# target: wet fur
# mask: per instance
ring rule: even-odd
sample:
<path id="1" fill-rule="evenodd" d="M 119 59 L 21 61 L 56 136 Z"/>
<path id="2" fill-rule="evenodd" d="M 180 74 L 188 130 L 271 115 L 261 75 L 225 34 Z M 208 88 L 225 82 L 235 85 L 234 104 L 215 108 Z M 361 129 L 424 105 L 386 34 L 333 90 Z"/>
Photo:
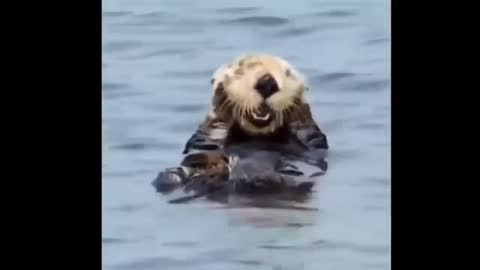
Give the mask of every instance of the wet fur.
<path id="1" fill-rule="evenodd" d="M 206 117 L 186 144 L 183 153 L 188 154 L 184 159 L 180 168 L 174 169 L 180 172 L 177 179 L 185 185 L 198 187 L 195 198 L 201 193 L 210 193 L 219 189 L 224 189 L 232 168 L 230 157 L 234 154 L 242 159 L 247 158 L 256 152 L 265 151 L 283 158 L 283 162 L 290 160 L 301 160 L 326 170 L 325 155 L 328 144 L 326 135 L 322 132 L 314 120 L 309 106 L 304 97 L 305 82 L 302 76 L 289 64 L 284 60 L 277 57 L 265 55 L 252 55 L 238 58 L 230 64 L 221 67 L 215 72 L 212 80 L 213 94 L 211 107 Z M 263 99 L 253 88 L 257 80 L 267 73 L 271 74 L 278 83 L 279 90 L 265 101 L 275 114 L 273 121 L 266 127 L 258 127 L 252 124 L 246 119 L 246 115 L 262 103 Z M 300 176 L 302 172 L 293 168 L 286 170 L 272 167 L 270 178 L 289 179 L 293 176 Z M 157 180 L 167 175 L 161 173 Z M 256 170 L 260 174 L 265 170 Z M 201 153 L 190 153 L 193 150 Z"/>
<path id="2" fill-rule="evenodd" d="M 282 59 L 274 56 L 266 55 L 246 55 L 234 60 L 231 64 L 221 67 L 214 73 L 213 84 L 213 89 L 214 93 L 212 103 L 212 108 L 217 118 L 236 121 L 246 131 L 252 134 L 261 134 L 272 133 L 286 122 L 289 122 L 288 115 L 294 113 L 296 108 L 304 102 L 304 93 L 305 83 L 303 77 L 289 63 Z M 264 100 L 261 96 L 254 88 L 259 79 L 266 74 L 270 74 L 274 78 L 278 85 L 279 91 L 264 101 L 273 111 L 275 115 L 274 121 L 268 126 L 259 128 L 246 120 L 246 114 L 250 113 L 261 105 Z"/>
<path id="3" fill-rule="evenodd" d="M 183 152 L 185 154 L 189 153 L 190 149 L 203 150 L 212 150 L 221 149 L 228 141 L 230 127 L 235 125 L 240 126 L 242 130 L 253 136 L 273 136 L 282 128 L 287 127 L 291 135 L 296 136 L 308 146 L 315 146 L 328 149 L 327 139 L 314 120 L 311 113 L 310 108 L 304 97 L 305 80 L 301 74 L 285 60 L 274 56 L 264 55 L 247 55 L 234 60 L 231 64 L 220 67 L 214 74 L 212 81 L 213 92 L 212 103 L 208 115 L 187 143 Z M 275 118 L 268 126 L 259 128 L 249 122 L 246 118 L 246 114 L 256 108 L 263 100 L 253 88 L 258 79 L 267 73 L 271 74 L 278 83 L 280 91 L 271 96 L 266 102 L 274 110 Z M 316 137 L 316 141 L 312 142 Z"/>

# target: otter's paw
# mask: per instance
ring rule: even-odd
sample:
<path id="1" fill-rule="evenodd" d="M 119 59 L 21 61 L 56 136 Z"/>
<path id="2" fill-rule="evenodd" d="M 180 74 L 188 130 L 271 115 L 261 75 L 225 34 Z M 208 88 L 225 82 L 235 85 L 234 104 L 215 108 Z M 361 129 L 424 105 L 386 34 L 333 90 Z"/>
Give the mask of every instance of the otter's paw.
<path id="1" fill-rule="evenodd" d="M 229 160 L 225 153 L 221 151 L 212 151 L 210 152 L 205 152 L 190 154 L 188 155 L 182 160 L 181 165 L 186 167 L 193 168 L 200 170 L 208 170 L 217 168 L 218 169 L 222 168 L 227 166 Z"/>
<path id="2" fill-rule="evenodd" d="M 307 145 L 313 148 L 320 149 L 328 149 L 329 147 L 327 136 L 323 133 L 319 131 L 310 134 L 306 136 Z"/>
<path id="3" fill-rule="evenodd" d="M 327 150 L 323 149 L 313 149 L 304 154 L 305 161 L 309 164 L 315 166 L 319 168 L 324 172 L 326 172 L 328 168 L 328 164 L 326 160 L 327 152 Z"/>
<path id="4" fill-rule="evenodd" d="M 152 186 L 154 186 L 157 192 L 164 193 L 170 193 L 182 184 L 186 178 L 184 169 L 180 167 L 175 168 L 170 168 L 160 172 L 152 183 Z"/>
<path id="5" fill-rule="evenodd" d="M 293 176 L 301 176 L 305 174 L 301 171 L 300 171 L 298 167 L 293 164 L 280 161 L 276 166 L 275 170 L 282 174 Z"/>

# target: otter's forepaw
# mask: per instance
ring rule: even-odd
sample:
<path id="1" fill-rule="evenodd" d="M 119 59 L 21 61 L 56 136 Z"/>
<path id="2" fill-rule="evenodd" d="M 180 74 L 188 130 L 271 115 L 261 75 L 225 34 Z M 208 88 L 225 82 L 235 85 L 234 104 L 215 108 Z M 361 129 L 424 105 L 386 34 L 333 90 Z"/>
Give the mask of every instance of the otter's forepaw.
<path id="1" fill-rule="evenodd" d="M 181 167 L 176 168 L 169 168 L 165 170 L 160 172 L 152 183 L 152 186 L 154 186 L 157 192 L 164 193 L 170 193 L 185 182 L 186 174 L 185 170 Z"/>
<path id="2" fill-rule="evenodd" d="M 314 149 L 309 151 L 304 155 L 304 157 L 306 162 L 311 165 L 315 166 L 321 169 L 322 171 L 326 172 L 328 168 L 328 164 L 326 160 L 327 152 L 327 150 L 323 149 Z"/>
<path id="3" fill-rule="evenodd" d="M 313 188 L 315 183 L 310 181 L 308 182 L 303 182 L 297 185 L 296 187 L 296 191 L 302 193 L 306 193 L 311 192 Z"/>
<path id="4" fill-rule="evenodd" d="M 303 174 L 304 173 L 300 171 L 298 167 L 293 164 L 285 162 L 279 162 L 276 167 L 275 170 L 282 174 L 293 176 L 302 176 Z"/>
<path id="5" fill-rule="evenodd" d="M 231 175 L 234 168 L 236 167 L 239 160 L 239 156 L 234 154 L 232 154 L 228 156 L 228 162 L 227 167 L 229 172 L 229 176 Z"/>
<path id="6" fill-rule="evenodd" d="M 321 132 L 315 132 L 317 133 L 313 133 L 308 136 L 307 137 L 307 143 L 310 147 L 318 149 L 328 149 L 329 147 L 327 136 Z"/>
<path id="7" fill-rule="evenodd" d="M 320 159 L 316 161 L 317 166 L 324 172 L 326 172 L 328 168 L 328 164 L 326 160 L 324 159 Z"/>

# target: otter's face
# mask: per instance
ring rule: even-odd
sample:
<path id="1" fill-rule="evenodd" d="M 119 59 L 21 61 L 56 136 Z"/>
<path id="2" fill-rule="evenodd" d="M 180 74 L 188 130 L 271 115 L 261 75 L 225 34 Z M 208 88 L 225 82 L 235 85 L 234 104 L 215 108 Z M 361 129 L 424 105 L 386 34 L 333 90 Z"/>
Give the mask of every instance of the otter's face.
<path id="1" fill-rule="evenodd" d="M 221 67 L 215 72 L 212 82 L 214 91 L 213 108 L 216 114 L 224 118 L 234 120 L 246 131 L 251 134 L 259 134 L 272 133 L 282 126 L 291 112 L 303 102 L 304 81 L 300 74 L 286 61 L 277 57 L 265 55 L 252 55 L 239 58 L 229 65 Z"/>

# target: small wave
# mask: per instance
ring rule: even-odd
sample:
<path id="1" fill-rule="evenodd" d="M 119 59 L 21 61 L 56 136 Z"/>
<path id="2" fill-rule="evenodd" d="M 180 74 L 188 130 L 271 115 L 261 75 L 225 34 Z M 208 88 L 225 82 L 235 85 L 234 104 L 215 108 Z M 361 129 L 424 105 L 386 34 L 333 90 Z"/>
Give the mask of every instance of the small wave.
<path id="1" fill-rule="evenodd" d="M 128 84 L 124 83 L 103 83 L 102 86 L 102 90 L 107 91 L 111 91 L 123 89 L 127 89 L 129 86 Z"/>
<path id="2" fill-rule="evenodd" d="M 266 26 L 274 26 L 287 24 L 290 21 L 286 18 L 271 16 L 247 16 L 249 17 L 244 17 L 225 21 L 226 23 L 235 24 L 247 25 Z"/>
<path id="3" fill-rule="evenodd" d="M 185 267 L 193 267 L 198 266 L 196 261 L 188 260 L 183 260 L 175 259 L 167 257 L 154 257 L 152 258 L 147 258 L 126 263 L 114 266 L 114 269 L 124 270 L 125 269 L 155 269 L 155 270 L 162 269 L 168 269 L 176 267 L 178 268 Z"/>
<path id="4" fill-rule="evenodd" d="M 376 79 L 378 80 L 371 80 L 359 82 L 352 86 L 347 89 L 362 91 L 370 91 L 383 90 L 389 87 L 390 85 L 390 81 L 388 80 Z"/>
<path id="5" fill-rule="evenodd" d="M 319 83 L 332 82 L 342 80 L 349 78 L 351 78 L 355 76 L 355 74 L 350 72 L 331 72 L 333 73 L 328 73 L 320 75 L 312 76 L 310 80 L 311 83 Z"/>
<path id="6" fill-rule="evenodd" d="M 370 39 L 366 41 L 365 42 L 366 45 L 374 45 L 388 43 L 390 40 L 390 38 L 386 37 L 380 37 L 382 38 L 378 38 Z"/>
<path id="7" fill-rule="evenodd" d="M 231 7 L 227 8 L 224 8 L 216 9 L 216 12 L 220 13 L 233 14 L 248 13 L 261 10 L 263 8 L 261 7 Z"/>
<path id="8" fill-rule="evenodd" d="M 117 238 L 111 237 L 102 237 L 102 243 L 105 244 L 120 244 L 128 242 L 126 239 Z"/>
<path id="9" fill-rule="evenodd" d="M 318 29 L 315 27 L 310 26 L 306 27 L 297 27 L 284 30 L 278 32 L 275 36 L 287 37 L 292 36 L 299 36 L 309 34 L 314 32 Z"/>
<path id="10" fill-rule="evenodd" d="M 126 51 L 134 49 L 141 47 L 143 43 L 139 41 L 113 41 L 108 43 L 101 49 L 105 52 L 113 52 Z"/>
<path id="11" fill-rule="evenodd" d="M 385 123 L 381 123 L 363 122 L 364 123 L 360 123 L 355 126 L 356 128 L 364 130 L 376 130 L 388 128 L 387 127 Z"/>
<path id="12" fill-rule="evenodd" d="M 256 260 L 249 260 L 239 259 L 237 260 L 232 260 L 231 262 L 236 264 L 247 265 L 257 266 L 264 265 L 264 263 L 260 261 Z"/>
<path id="13" fill-rule="evenodd" d="M 360 253 L 379 254 L 389 253 L 391 249 L 387 246 L 377 245 L 368 245 L 356 244 L 352 242 L 331 241 L 323 240 L 318 240 L 313 242 L 311 246 L 315 248 L 328 249 L 332 250 L 339 249 L 344 249 L 349 250 Z"/>
<path id="14" fill-rule="evenodd" d="M 165 71 L 162 75 L 167 77 L 184 78 L 210 78 L 212 71 L 210 70 L 200 70 L 194 71 L 196 70 L 192 70 L 190 71 Z"/>
<path id="15" fill-rule="evenodd" d="M 353 10 L 331 10 L 327 11 L 324 11 L 315 13 L 314 15 L 318 17 L 348 17 L 353 16 L 357 14 L 357 12 Z"/>
<path id="16" fill-rule="evenodd" d="M 145 93 L 135 92 L 131 92 L 123 91 L 123 88 L 122 91 L 104 91 L 106 92 L 102 93 L 102 97 L 106 99 L 107 100 L 120 99 L 127 98 L 131 98 L 145 95 Z M 116 89 L 119 90 L 121 89 Z"/>
<path id="17" fill-rule="evenodd" d="M 149 58 L 157 56 L 163 56 L 168 55 L 166 56 L 175 55 L 182 55 L 190 53 L 194 52 L 193 51 L 193 50 L 189 48 L 165 48 L 167 49 L 162 49 L 156 50 L 149 52 L 140 54 L 133 57 L 131 58 L 135 60 Z"/>
<path id="18" fill-rule="evenodd" d="M 134 212 L 144 209 L 150 206 L 146 204 L 125 204 L 119 206 L 106 209 L 107 210 L 111 211 L 128 212 Z"/>
<path id="19" fill-rule="evenodd" d="M 163 246 L 170 247 L 191 247 L 198 246 L 198 243 L 194 242 L 182 241 L 177 241 L 173 242 L 167 242 L 162 244 Z"/>
<path id="20" fill-rule="evenodd" d="M 119 17 L 131 15 L 133 14 L 133 12 L 125 11 L 104 11 L 102 14 L 102 16 L 109 17 Z"/>
<path id="21" fill-rule="evenodd" d="M 291 249 L 296 249 L 299 247 L 288 245 L 263 245 L 259 246 L 259 248 L 264 249 L 278 249 L 276 250 L 280 249 L 284 250 Z"/>

